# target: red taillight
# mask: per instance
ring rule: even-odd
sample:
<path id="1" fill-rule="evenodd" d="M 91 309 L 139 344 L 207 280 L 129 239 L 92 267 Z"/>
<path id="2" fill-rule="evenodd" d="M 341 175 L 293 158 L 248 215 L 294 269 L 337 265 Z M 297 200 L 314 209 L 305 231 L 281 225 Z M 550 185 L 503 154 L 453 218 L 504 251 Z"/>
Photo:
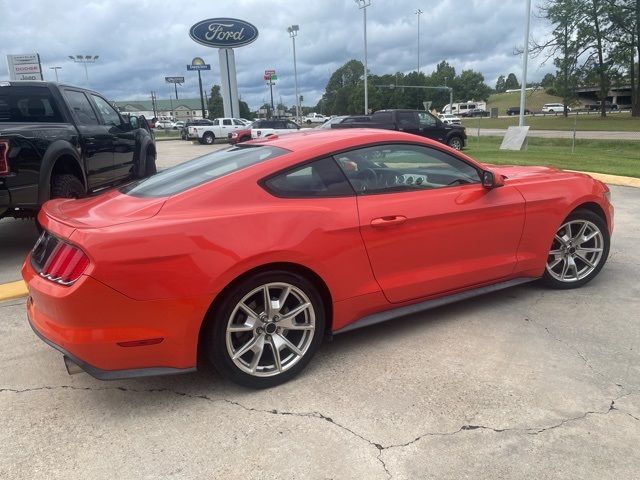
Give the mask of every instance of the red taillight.
<path id="1" fill-rule="evenodd" d="M 8 152 L 9 154 L 9 143 L 6 141 L 0 141 L 0 175 L 9 174 Z"/>
<path id="2" fill-rule="evenodd" d="M 52 281 L 65 285 L 69 285 L 75 282 L 82 274 L 89 265 L 89 259 L 81 249 L 66 243 L 61 242 L 54 250 L 39 274 Z"/>

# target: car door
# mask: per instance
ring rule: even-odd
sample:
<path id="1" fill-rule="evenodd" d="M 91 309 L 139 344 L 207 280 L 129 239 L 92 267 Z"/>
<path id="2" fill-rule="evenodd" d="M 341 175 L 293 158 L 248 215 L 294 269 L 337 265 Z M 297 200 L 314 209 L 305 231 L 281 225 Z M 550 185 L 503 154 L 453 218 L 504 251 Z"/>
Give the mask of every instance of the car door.
<path id="1" fill-rule="evenodd" d="M 490 190 L 483 188 L 480 182 L 480 170 L 459 158 L 431 147 L 412 144 L 394 144 L 369 147 L 340 154 L 335 157 L 352 184 L 357 196 L 361 232 L 376 279 L 389 302 L 401 302 L 443 293 L 498 280 L 511 275 L 517 262 L 516 254 L 524 223 L 524 199 L 517 189 L 508 185 Z"/>
<path id="2" fill-rule="evenodd" d="M 131 129 L 128 123 L 125 123 L 119 113 L 103 98 L 95 94 L 91 94 L 91 97 L 104 125 L 107 127 L 112 139 L 113 159 L 113 169 L 111 175 L 112 179 L 124 178 L 132 175 L 136 154 L 136 140 L 135 131 Z"/>
<path id="3" fill-rule="evenodd" d="M 419 128 L 419 135 L 438 141 L 442 143 L 446 143 L 446 130 L 443 123 L 427 112 L 417 112 Z"/>
<path id="4" fill-rule="evenodd" d="M 113 140 L 108 128 L 100 121 L 94 108 L 84 92 L 78 90 L 64 89 L 63 93 L 76 123 L 76 127 L 80 135 L 79 140 L 81 149 L 84 154 L 84 166 L 89 190 L 108 183 L 113 165 Z"/>

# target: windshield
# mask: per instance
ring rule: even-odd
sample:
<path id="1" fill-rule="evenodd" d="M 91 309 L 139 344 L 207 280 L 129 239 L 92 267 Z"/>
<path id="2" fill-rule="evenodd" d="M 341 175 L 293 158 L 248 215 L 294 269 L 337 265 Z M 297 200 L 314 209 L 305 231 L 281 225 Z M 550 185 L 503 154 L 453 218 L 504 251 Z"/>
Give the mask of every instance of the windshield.
<path id="1" fill-rule="evenodd" d="M 12 86 L 0 86 L 0 122 L 23 123 L 35 123 L 39 122 L 58 123 L 63 121 L 61 114 L 56 105 L 48 88 L 43 86 Z"/>
<path id="2" fill-rule="evenodd" d="M 287 149 L 271 146 L 238 145 L 203 156 L 170 168 L 150 177 L 128 185 L 120 189 L 122 193 L 139 197 L 163 197 L 173 195 L 258 163 L 289 153 Z"/>

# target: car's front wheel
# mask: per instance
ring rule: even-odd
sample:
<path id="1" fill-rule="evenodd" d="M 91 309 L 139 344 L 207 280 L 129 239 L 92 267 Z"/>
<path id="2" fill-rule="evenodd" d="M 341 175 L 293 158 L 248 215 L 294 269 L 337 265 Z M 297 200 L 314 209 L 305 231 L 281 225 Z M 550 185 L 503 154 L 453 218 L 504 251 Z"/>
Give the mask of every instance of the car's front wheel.
<path id="1" fill-rule="evenodd" d="M 253 388 L 265 388 L 278 385 L 291 379 L 305 367 L 321 343 L 325 325 L 325 314 L 322 300 L 315 286 L 304 277 L 290 272 L 281 271 L 260 273 L 243 281 L 232 291 L 225 295 L 215 308 L 209 334 L 208 347 L 209 359 L 219 372 L 236 383 Z"/>
<path id="2" fill-rule="evenodd" d="M 209 132 L 205 132 L 203 135 L 202 139 L 204 144 L 210 145 L 214 143 L 215 141 L 215 137 L 213 133 Z"/>
<path id="3" fill-rule="evenodd" d="M 599 215 L 587 210 L 578 210 L 567 217 L 554 236 L 548 256 L 543 281 L 552 288 L 563 289 L 577 288 L 592 280 L 601 270 L 607 259 L 610 246 L 610 236 L 605 222 Z"/>

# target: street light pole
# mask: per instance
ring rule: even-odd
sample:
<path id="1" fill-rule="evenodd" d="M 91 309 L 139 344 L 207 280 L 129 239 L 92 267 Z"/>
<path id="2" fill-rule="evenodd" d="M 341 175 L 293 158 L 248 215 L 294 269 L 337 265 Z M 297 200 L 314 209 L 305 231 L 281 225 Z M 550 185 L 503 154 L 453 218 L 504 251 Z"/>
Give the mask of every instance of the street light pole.
<path id="1" fill-rule="evenodd" d="M 59 66 L 55 66 L 53 67 L 48 67 L 53 70 L 54 70 L 56 79 L 56 83 L 60 82 L 59 81 L 58 76 L 58 70 L 63 68 Z"/>
<path id="2" fill-rule="evenodd" d="M 417 16 L 418 20 L 418 39 L 417 56 L 418 58 L 417 69 L 418 75 L 420 72 L 420 15 L 425 12 L 423 12 L 420 8 L 414 12 Z"/>
<path id="3" fill-rule="evenodd" d="M 371 0 L 355 0 L 356 4 L 358 5 L 359 9 L 363 10 L 364 38 L 364 103 L 365 115 L 368 115 L 369 111 L 368 104 L 368 76 L 367 53 L 367 9 L 371 4 Z"/>
<path id="4" fill-rule="evenodd" d="M 300 105 L 298 89 L 297 74 L 296 52 L 295 43 L 295 38 L 299 29 L 299 25 L 291 25 L 287 30 L 292 40 L 293 46 L 294 73 L 295 93 L 296 118 L 299 119 L 300 117 Z"/>
<path id="5" fill-rule="evenodd" d="M 100 56 L 84 55 L 86 56 L 81 55 L 71 56 L 70 54 L 69 58 L 76 63 L 80 63 L 84 65 L 86 80 L 87 86 L 90 87 L 87 64 L 90 63 L 95 63 Z"/>
<path id="6" fill-rule="evenodd" d="M 520 101 L 519 124 L 520 128 L 524 126 L 525 102 L 525 98 L 527 78 L 528 57 L 529 49 L 529 36 L 530 28 L 531 6 L 531 0 L 526 0 L 525 27 L 524 45 L 523 60 L 523 76 L 522 80 Z"/>

